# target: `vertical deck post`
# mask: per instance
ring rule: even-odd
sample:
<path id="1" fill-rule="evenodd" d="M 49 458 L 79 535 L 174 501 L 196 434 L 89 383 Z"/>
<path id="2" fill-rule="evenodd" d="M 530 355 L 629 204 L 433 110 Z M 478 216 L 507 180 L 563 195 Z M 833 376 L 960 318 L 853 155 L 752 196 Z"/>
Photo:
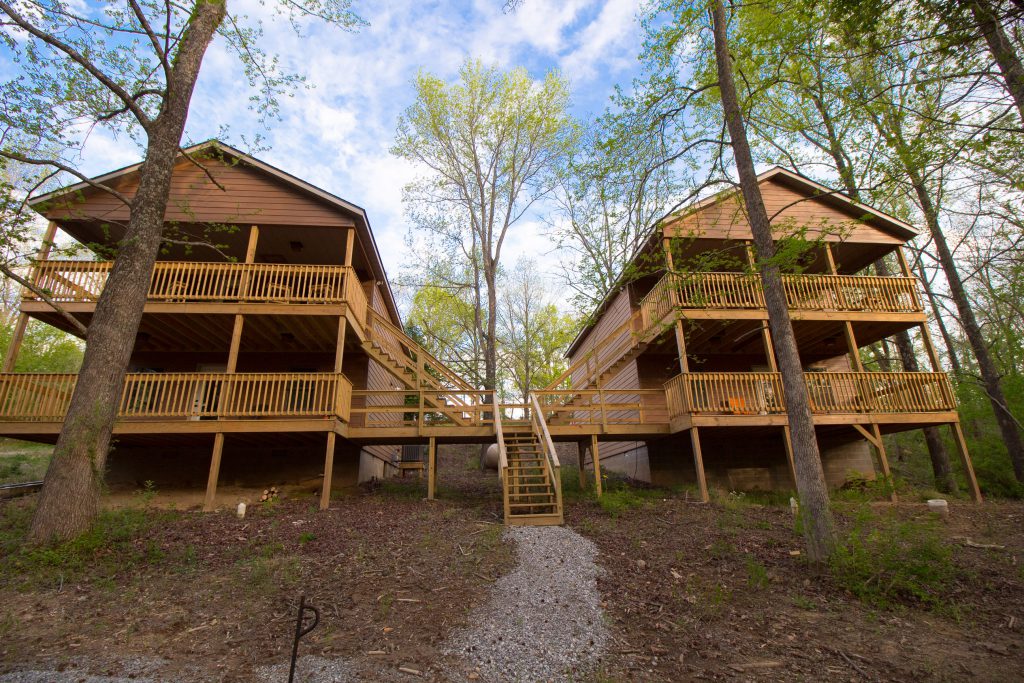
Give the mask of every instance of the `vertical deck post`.
<path id="1" fill-rule="evenodd" d="M 214 443 L 203 509 L 204 512 L 212 512 L 215 508 L 215 498 L 218 481 L 224 443 L 224 434 L 219 432 L 214 435 Z"/>
<path id="2" fill-rule="evenodd" d="M 963 465 L 973 501 L 978 504 L 984 501 L 977 481 L 971 460 L 968 451 L 964 434 L 960 425 L 959 421 L 950 424 L 950 429 L 953 434 L 955 443 Z"/>
<path id="3" fill-rule="evenodd" d="M 592 434 L 590 445 L 591 456 L 593 463 L 595 486 L 595 490 L 597 497 L 601 497 L 603 493 L 598 438 L 596 434 Z"/>
<path id="4" fill-rule="evenodd" d="M 697 479 L 702 502 L 709 503 L 709 494 L 704 467 L 701 446 L 697 427 L 691 427 L 690 432 L 691 442 Z"/>
<path id="5" fill-rule="evenodd" d="M 223 433 L 219 432 L 215 435 L 207 486 L 203 509 L 205 513 L 215 510 L 215 497 L 217 488 L 225 438 Z M 244 316 L 240 314 L 235 314 L 234 319 L 225 374 L 232 374 L 236 373 L 241 337 L 244 326 Z M 246 263 L 253 263 L 259 234 L 258 226 L 253 225 L 250 230 L 246 254 Z M 218 415 L 225 406 L 229 405 L 230 399 L 230 384 L 223 382 L 218 399 L 219 406 Z M 239 300 L 244 300 L 247 295 L 248 283 L 248 276 L 243 272 L 240 283 Z"/>
<path id="6" fill-rule="evenodd" d="M 434 500 L 435 496 L 436 480 L 436 438 L 430 436 L 428 446 L 428 500 Z"/>
<path id="7" fill-rule="evenodd" d="M 29 316 L 20 311 L 18 317 L 11 340 L 3 361 L 2 373 L 13 373 L 27 327 Z M 43 261 L 48 257 L 56 234 L 57 224 L 51 221 L 48 225 L 41 245 L 36 255 L 36 261 Z"/>
<path id="8" fill-rule="evenodd" d="M 585 441 L 581 441 L 577 443 L 578 449 L 578 466 L 579 470 L 578 483 L 580 491 L 585 490 L 586 486 L 585 477 L 585 451 L 587 447 Z"/>
<path id="9" fill-rule="evenodd" d="M 336 442 L 336 435 L 334 431 L 329 431 L 327 437 L 325 460 L 324 475 L 320 500 L 320 510 L 326 510 L 329 508 L 331 491 L 333 480 L 333 464 Z"/>

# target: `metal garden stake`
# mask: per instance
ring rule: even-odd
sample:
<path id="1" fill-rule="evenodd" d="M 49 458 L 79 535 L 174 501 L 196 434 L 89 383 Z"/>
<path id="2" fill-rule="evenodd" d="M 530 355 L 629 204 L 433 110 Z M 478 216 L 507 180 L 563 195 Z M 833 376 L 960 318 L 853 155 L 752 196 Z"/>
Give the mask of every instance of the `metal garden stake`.
<path id="1" fill-rule="evenodd" d="M 319 622 L 320 618 L 320 612 L 315 606 L 305 604 L 305 597 L 303 594 L 300 598 L 290 669 L 288 683 L 293 683 L 296 665 L 299 640 L 315 629 Z M 308 627 L 304 627 L 305 615 L 307 610 L 313 612 L 313 621 Z"/>

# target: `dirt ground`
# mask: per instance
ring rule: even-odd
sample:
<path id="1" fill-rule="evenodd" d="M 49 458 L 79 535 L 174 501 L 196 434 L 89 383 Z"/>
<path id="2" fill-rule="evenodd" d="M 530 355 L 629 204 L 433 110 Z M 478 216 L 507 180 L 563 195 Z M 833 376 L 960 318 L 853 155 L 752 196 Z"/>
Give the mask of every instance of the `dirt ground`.
<path id="1" fill-rule="evenodd" d="M 253 508 L 243 521 L 231 514 L 159 509 L 160 494 L 139 501 L 145 512 L 118 511 L 127 528 L 63 550 L 25 554 L 17 545 L 31 511 L 32 499 L 0 503 L 0 666 L 0 672 L 27 667 L 85 667 L 93 673 L 121 674 L 124 659 L 143 658 L 166 680 L 251 681 L 257 667 L 288 661 L 299 595 L 321 609 L 322 624 L 302 642 L 301 653 L 352 660 L 367 680 L 446 680 L 446 671 L 459 671 L 454 680 L 477 680 L 440 652 L 441 643 L 485 597 L 489 586 L 512 566 L 512 550 L 501 542 L 500 489 L 493 473 L 479 473 L 468 450 L 441 454 L 439 501 L 423 501 L 424 483 L 412 478 L 368 488 L 336 500 L 326 514 L 316 511 L 316 497 L 300 495 Z M 902 606 L 872 609 L 838 586 L 829 574 L 815 574 L 795 551 L 803 547 L 788 507 L 759 506 L 726 497 L 708 506 L 668 492 L 629 509 L 604 508 L 587 495 L 567 501 L 567 524 L 599 545 L 603 575 L 598 581 L 613 642 L 592 681 L 767 680 L 1020 680 L 1024 666 L 1024 508 L 1020 503 L 956 504 L 940 529 L 959 572 L 941 611 Z M 922 505 L 905 504 L 895 510 L 900 519 L 928 518 Z"/>

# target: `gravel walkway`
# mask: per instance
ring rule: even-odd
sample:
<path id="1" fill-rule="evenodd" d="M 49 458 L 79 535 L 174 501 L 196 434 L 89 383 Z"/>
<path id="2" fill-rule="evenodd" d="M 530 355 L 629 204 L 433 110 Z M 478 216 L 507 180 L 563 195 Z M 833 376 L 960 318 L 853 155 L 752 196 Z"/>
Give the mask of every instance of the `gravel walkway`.
<path id="1" fill-rule="evenodd" d="M 487 602 L 469 617 L 470 628 L 452 635 L 445 648 L 448 653 L 460 657 L 478 670 L 484 681 L 577 681 L 580 674 L 595 669 L 609 636 L 603 622 L 596 580 L 599 570 L 595 562 L 597 548 L 592 542 L 565 527 L 512 527 L 507 529 L 505 538 L 516 543 L 518 563 L 515 569 L 496 583 Z"/>

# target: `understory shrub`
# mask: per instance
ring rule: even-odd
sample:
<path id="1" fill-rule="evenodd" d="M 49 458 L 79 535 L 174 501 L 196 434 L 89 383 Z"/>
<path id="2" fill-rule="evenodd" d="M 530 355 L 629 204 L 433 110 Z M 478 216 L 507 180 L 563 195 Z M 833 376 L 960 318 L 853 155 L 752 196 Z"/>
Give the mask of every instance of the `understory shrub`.
<path id="1" fill-rule="evenodd" d="M 949 598 L 951 589 L 960 572 L 953 561 L 951 548 L 942 541 L 937 523 L 929 521 L 904 521 L 888 515 L 878 516 L 866 508 L 857 513 L 853 528 L 839 543 L 830 561 L 831 573 L 837 583 L 864 602 L 875 607 L 890 609 L 899 606 L 914 606 L 942 612 L 956 611 Z"/>

